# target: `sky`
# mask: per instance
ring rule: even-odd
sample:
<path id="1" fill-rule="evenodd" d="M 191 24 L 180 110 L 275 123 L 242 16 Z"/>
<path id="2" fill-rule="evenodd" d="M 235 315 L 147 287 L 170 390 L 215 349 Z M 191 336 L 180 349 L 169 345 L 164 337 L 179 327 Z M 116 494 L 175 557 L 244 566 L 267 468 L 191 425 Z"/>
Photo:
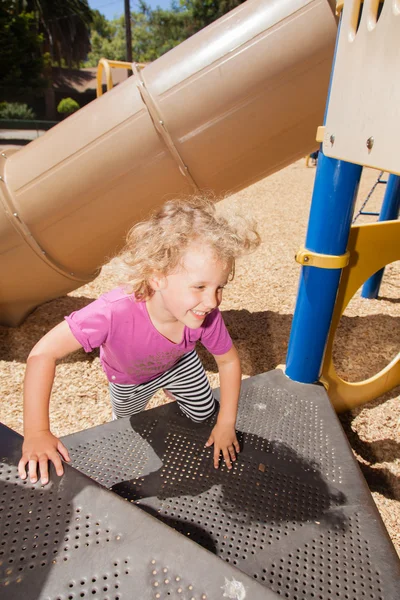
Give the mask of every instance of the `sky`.
<path id="1" fill-rule="evenodd" d="M 108 20 L 118 17 L 124 14 L 124 0 L 87 0 L 90 8 L 99 10 Z M 161 8 L 169 9 L 171 4 L 171 0 L 146 0 L 146 4 L 150 5 L 150 7 L 154 9 L 158 6 Z M 138 8 L 138 4 L 137 0 L 130 0 L 130 4 L 131 12 Z"/>

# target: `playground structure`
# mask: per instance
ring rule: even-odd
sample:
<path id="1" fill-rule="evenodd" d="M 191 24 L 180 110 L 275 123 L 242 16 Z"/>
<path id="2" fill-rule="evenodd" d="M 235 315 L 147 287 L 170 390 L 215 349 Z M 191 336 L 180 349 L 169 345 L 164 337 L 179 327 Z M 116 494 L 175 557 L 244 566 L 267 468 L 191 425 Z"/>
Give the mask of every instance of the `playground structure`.
<path id="1" fill-rule="evenodd" d="M 335 372 L 332 357 L 333 337 L 341 315 L 353 295 L 365 281 L 364 294 L 368 297 L 376 295 L 385 265 L 400 258 L 400 224 L 397 220 L 400 203 L 400 163 L 392 148 L 400 132 L 395 107 L 400 96 L 400 89 L 393 86 L 393 95 L 386 97 L 380 87 L 384 78 L 395 76 L 395 65 L 400 62 L 399 34 L 400 28 L 399 7 L 397 2 L 371 0 L 363 4 L 354 0 L 346 3 L 336 53 L 325 123 L 318 133 L 324 151 L 318 166 L 313 198 L 317 202 L 324 185 L 327 197 L 337 205 L 329 216 L 339 215 L 336 223 L 344 237 L 338 236 L 334 226 L 334 235 L 323 238 L 312 224 L 318 216 L 318 207 L 311 208 L 307 246 L 313 252 L 337 255 L 337 260 L 342 260 L 347 247 L 349 262 L 343 272 L 337 300 L 334 308 L 338 278 L 334 270 L 325 276 L 323 269 L 311 274 L 307 286 L 307 294 L 315 286 L 321 286 L 331 307 L 325 327 L 320 320 L 322 345 L 327 343 L 322 369 L 322 380 L 327 387 L 331 399 L 337 409 L 342 410 L 369 401 L 398 385 L 400 381 L 400 353 L 379 373 L 364 382 L 356 383 L 344 382 Z M 390 173 L 379 223 L 353 227 L 348 240 L 355 199 L 363 166 L 370 166 Z M 305 288 L 301 279 L 294 326 L 299 318 L 303 327 L 313 325 L 309 308 L 304 303 Z M 313 350 L 316 362 L 311 359 L 301 381 L 307 381 L 320 366 L 324 351 L 317 343 Z M 293 362 L 293 374 L 299 367 L 298 358 L 299 344 L 292 344 Z M 380 108 L 384 106 L 389 108 L 383 117 Z M 341 10 L 343 2 L 337 4 Z M 377 101 L 382 103 L 378 109 Z M 369 293 L 370 285 L 374 291 Z"/>
<path id="2" fill-rule="evenodd" d="M 132 419 L 109 424 L 66 438 L 78 469 L 224 559 L 217 562 L 212 555 L 186 542 L 181 546 L 176 534 L 134 507 L 130 507 L 67 467 L 70 498 L 74 500 L 72 518 L 79 522 L 85 514 L 90 529 L 86 565 L 79 564 L 79 548 L 66 547 L 67 569 L 59 562 L 49 570 L 50 576 L 35 582 L 35 592 L 44 597 L 73 597 L 81 591 L 93 597 L 104 597 L 96 585 L 100 575 L 104 582 L 112 576 L 105 551 L 99 553 L 100 568 L 95 561 L 90 546 L 95 535 L 93 520 L 116 560 L 114 564 L 121 590 L 139 590 L 144 598 L 256 598 L 304 598 L 363 597 L 395 600 L 398 593 L 399 563 L 322 387 L 312 385 L 319 377 L 325 345 L 329 339 L 321 374 L 336 409 L 345 409 L 370 393 L 374 398 L 399 382 L 398 358 L 371 382 L 366 382 L 354 392 L 345 385 L 339 391 L 337 374 L 326 370 L 335 321 L 354 292 L 369 275 L 399 257 L 398 222 L 354 227 L 348 240 L 355 197 L 364 159 L 360 152 L 343 162 L 341 155 L 330 157 L 324 146 L 319 156 L 309 227 L 305 247 L 296 255 L 302 271 L 286 366 L 286 376 L 276 371 L 244 381 L 238 425 L 244 452 L 230 481 L 228 472 L 210 473 L 200 446 L 202 433 L 181 420 L 174 405 L 157 408 Z M 346 41 L 346 23 L 352 23 L 360 2 L 345 3 L 331 92 L 335 89 L 335 74 L 340 65 L 340 48 Z M 5 576 L 7 599 L 20 597 L 22 586 L 33 585 L 28 573 L 21 577 L 12 570 Z M 8 472 L 12 472 L 21 442 L 6 430 L 1 454 L 8 457 Z M 329 102 L 323 138 L 351 134 L 352 122 L 338 134 L 332 134 L 329 111 Z M 358 33 L 366 31 L 366 20 L 377 3 L 366 2 Z M 392 16 L 392 3 L 387 1 L 380 17 L 381 29 Z M 66 502 L 66 487 L 55 481 L 52 493 L 59 494 L 59 502 Z M 30 505 L 47 501 L 30 485 Z M 371 263 L 369 249 L 373 239 L 375 244 L 375 262 Z M 92 514 L 87 495 L 97 498 Z M 126 578 L 121 577 L 120 564 L 126 564 Z M 249 536 L 253 555 L 242 539 Z M 60 525 L 51 533 L 54 538 L 60 537 Z M 151 96 L 143 99 L 154 112 Z M 319 226 L 329 219 L 331 231 Z M 166 147 L 171 140 L 159 132 Z M 343 268 L 336 306 L 334 300 Z M 371 127 L 373 115 L 364 115 Z M 370 540 L 374 540 L 374 554 L 370 550 Z M 45 559 L 42 572 L 50 569 Z M 132 447 L 138 459 L 132 462 Z M 118 511 L 127 518 L 122 524 Z M 368 589 L 363 575 L 368 572 Z M 140 73 L 144 81 L 147 67 Z M 378 168 L 386 168 L 380 158 Z M 379 126 L 373 136 L 379 139 Z M 133 568 L 135 580 L 128 576 Z"/>

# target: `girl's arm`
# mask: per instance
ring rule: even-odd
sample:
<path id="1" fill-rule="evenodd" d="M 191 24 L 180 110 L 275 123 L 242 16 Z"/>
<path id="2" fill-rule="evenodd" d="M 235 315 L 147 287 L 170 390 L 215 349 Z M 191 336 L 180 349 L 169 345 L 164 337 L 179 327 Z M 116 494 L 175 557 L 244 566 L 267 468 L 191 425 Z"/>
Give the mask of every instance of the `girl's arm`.
<path id="1" fill-rule="evenodd" d="M 28 357 L 24 383 L 24 440 L 22 450 L 22 457 L 17 468 L 21 479 L 26 479 L 26 466 L 29 462 L 29 476 L 32 483 L 37 482 L 37 466 L 39 468 L 42 484 L 46 484 L 48 480 L 48 461 L 52 460 L 58 475 L 63 475 L 63 469 L 60 454 L 65 460 L 70 461 L 68 451 L 62 443 L 50 432 L 49 415 L 50 396 L 54 379 L 57 360 L 82 347 L 72 334 L 66 321 L 64 321 L 47 333 L 35 346 Z"/>
<path id="2" fill-rule="evenodd" d="M 239 398 L 241 381 L 241 367 L 239 357 L 236 349 L 233 345 L 230 350 L 223 355 L 214 355 L 218 367 L 220 379 L 220 408 L 216 424 L 206 444 L 207 447 L 214 444 L 214 467 L 218 468 L 220 452 L 222 451 L 224 460 L 229 470 L 232 468 L 232 461 L 236 460 L 236 453 L 239 453 L 240 449 L 236 434 L 235 428 Z"/>

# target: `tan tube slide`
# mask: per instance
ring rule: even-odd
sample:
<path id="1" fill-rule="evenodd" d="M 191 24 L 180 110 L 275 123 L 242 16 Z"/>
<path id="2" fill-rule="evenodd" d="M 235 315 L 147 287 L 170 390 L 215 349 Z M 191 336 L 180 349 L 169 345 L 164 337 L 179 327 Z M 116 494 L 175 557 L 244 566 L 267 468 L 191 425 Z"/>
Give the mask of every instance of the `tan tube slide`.
<path id="1" fill-rule="evenodd" d="M 219 194 L 239 190 L 296 160 L 315 148 L 316 127 L 322 123 L 336 34 L 336 21 L 329 0 L 250 0 L 183 43 L 112 90 L 88 105 L 18 152 L 3 151 L 0 157 L 0 282 L 0 323 L 17 326 L 35 306 L 71 291 L 95 277 L 99 266 L 119 248 L 129 227 L 167 198 L 189 193 L 197 188 L 211 190 Z"/>

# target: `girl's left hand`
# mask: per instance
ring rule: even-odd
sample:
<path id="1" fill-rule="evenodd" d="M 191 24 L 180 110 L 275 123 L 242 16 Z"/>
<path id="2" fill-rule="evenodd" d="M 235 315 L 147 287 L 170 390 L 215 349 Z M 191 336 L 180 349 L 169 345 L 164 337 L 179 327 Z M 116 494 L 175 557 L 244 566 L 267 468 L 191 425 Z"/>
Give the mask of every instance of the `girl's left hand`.
<path id="1" fill-rule="evenodd" d="M 204 446 L 209 447 L 214 444 L 214 467 L 218 469 L 220 453 L 222 450 L 223 457 L 228 469 L 232 469 L 232 461 L 236 461 L 236 454 L 240 452 L 240 447 L 236 435 L 235 428 L 229 425 L 225 425 L 217 423 L 213 429 L 208 440 Z"/>

